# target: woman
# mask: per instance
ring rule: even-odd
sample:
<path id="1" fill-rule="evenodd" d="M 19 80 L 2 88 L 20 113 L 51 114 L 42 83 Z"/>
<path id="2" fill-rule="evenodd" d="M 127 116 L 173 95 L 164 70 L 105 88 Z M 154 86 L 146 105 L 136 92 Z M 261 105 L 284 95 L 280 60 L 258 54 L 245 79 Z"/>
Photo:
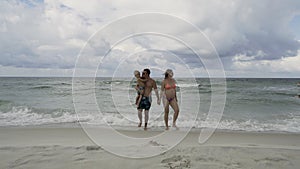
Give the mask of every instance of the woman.
<path id="1" fill-rule="evenodd" d="M 161 86 L 160 101 L 163 99 L 164 111 L 164 117 L 166 129 L 167 131 L 169 128 L 168 124 L 169 106 L 170 106 L 173 108 L 174 112 L 173 121 L 173 125 L 171 125 L 177 129 L 178 129 L 176 125 L 176 121 L 179 114 L 179 107 L 177 102 L 176 91 L 176 82 L 173 78 L 173 72 L 171 69 L 167 69 L 165 73 L 165 78 L 162 82 Z"/>

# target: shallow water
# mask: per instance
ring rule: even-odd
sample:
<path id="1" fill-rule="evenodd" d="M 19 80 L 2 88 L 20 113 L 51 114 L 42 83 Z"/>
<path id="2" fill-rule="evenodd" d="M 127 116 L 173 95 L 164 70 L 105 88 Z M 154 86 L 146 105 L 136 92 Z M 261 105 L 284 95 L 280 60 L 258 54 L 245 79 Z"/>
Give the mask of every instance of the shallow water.
<path id="1" fill-rule="evenodd" d="M 132 88 L 135 84 L 134 79 L 130 78 L 113 79 L 111 78 L 97 78 L 96 80 L 87 78 L 82 78 L 75 81 L 77 99 L 73 100 L 72 89 L 72 78 L 28 78 L 2 77 L 0 80 L 0 126 L 14 126 L 35 125 L 76 123 L 80 121 L 87 124 L 100 125 L 108 124 L 114 126 L 136 126 L 138 121 L 136 110 L 134 103 L 136 95 L 136 91 Z M 296 97 L 300 92 L 300 87 L 296 86 L 300 79 L 248 79 L 244 78 L 234 79 L 227 79 L 226 93 L 217 91 L 222 89 L 222 85 L 217 83 L 211 84 L 208 79 L 188 79 L 176 78 L 178 84 L 177 93 L 181 110 L 178 121 L 178 126 L 189 128 L 191 127 L 196 128 L 211 127 L 210 121 L 205 121 L 211 103 L 212 85 L 215 87 L 214 93 L 220 97 L 226 94 L 226 102 L 224 112 L 218 128 L 228 130 L 257 131 L 300 132 L 300 99 Z M 150 116 L 149 125 L 153 127 L 160 127 L 164 126 L 163 119 L 163 107 L 156 104 L 156 98 L 153 93 L 153 105 L 150 112 Z M 85 100 L 91 100 L 95 99 L 97 104 L 97 109 L 92 109 L 93 105 Z M 75 112 L 73 103 L 82 107 L 79 111 Z M 161 79 L 156 79 L 159 87 Z M 173 111 L 171 111 L 170 120 L 172 117 Z"/>

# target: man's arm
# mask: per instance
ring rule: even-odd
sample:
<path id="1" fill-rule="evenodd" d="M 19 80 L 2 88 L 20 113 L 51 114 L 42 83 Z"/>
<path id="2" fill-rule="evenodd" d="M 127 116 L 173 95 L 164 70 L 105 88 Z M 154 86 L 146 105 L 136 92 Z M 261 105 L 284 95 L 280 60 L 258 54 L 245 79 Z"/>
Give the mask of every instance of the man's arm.
<path id="1" fill-rule="evenodd" d="M 138 80 L 145 83 L 145 81 L 146 83 L 148 79 L 146 79 L 138 78 Z"/>

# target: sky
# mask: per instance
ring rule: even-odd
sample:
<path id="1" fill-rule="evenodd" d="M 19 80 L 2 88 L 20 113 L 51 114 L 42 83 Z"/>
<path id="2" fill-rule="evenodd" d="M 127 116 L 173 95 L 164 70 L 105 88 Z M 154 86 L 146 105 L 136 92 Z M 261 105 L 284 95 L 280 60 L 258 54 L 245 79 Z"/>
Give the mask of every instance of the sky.
<path id="1" fill-rule="evenodd" d="M 71 0 L 1 0 L 0 5 L 0 76 L 72 76 L 75 68 L 79 76 L 122 76 L 131 77 L 135 69 L 151 68 L 153 76 L 160 76 L 166 68 L 172 68 L 176 77 L 188 77 L 193 76 L 200 77 L 213 76 L 224 70 L 226 77 L 291 78 L 300 78 L 300 0 L 248 0 L 229 0 L 223 1 L 217 0 L 181 1 L 176 0 L 154 1 L 129 0 L 125 2 L 121 0 L 91 0 L 87 1 Z M 129 32 L 133 36 L 127 37 L 122 36 Z M 221 65 L 216 63 L 216 57 L 220 60 Z M 144 29 L 151 33 L 141 33 Z"/>

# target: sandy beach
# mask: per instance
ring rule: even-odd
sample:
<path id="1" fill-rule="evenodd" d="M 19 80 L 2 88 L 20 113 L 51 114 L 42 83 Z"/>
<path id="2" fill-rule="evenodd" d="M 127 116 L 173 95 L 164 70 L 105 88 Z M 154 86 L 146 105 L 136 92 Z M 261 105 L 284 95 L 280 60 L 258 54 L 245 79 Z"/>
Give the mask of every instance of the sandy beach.
<path id="1" fill-rule="evenodd" d="M 211 1 L 207 0 L 191 1 L 125 1 L 115 0 L 111 1 L 95 0 L 90 1 L 60 0 L 0 0 L 0 169 L 300 169 L 300 0 L 249 0 Z"/>
<path id="2" fill-rule="evenodd" d="M 274 133 L 228 132 L 221 131 L 215 132 L 213 136 L 204 144 L 198 144 L 199 131 L 191 131 L 184 140 L 170 150 L 159 155 L 149 158 L 136 159 L 121 157 L 108 152 L 102 147 L 94 144 L 85 133 L 82 128 L 54 127 L 4 127 L 0 129 L 0 169 L 55 169 L 68 168 L 72 169 L 89 168 L 114 169 L 122 168 L 126 169 L 151 168 L 159 168 L 163 169 L 168 168 L 172 169 L 197 168 L 213 169 L 226 168 L 230 169 L 241 168 L 270 168 L 275 169 L 285 168 L 295 169 L 300 167 L 300 134 Z M 158 134 L 163 131 L 156 130 L 142 131 L 144 130 L 120 130 L 119 132 L 128 136 L 139 138 L 147 137 Z M 164 148 L 166 145 L 155 141 L 151 141 L 143 148 L 152 147 Z M 175 134 L 183 131 L 169 131 Z M 103 128 L 97 128 L 98 131 L 107 130 Z"/>

